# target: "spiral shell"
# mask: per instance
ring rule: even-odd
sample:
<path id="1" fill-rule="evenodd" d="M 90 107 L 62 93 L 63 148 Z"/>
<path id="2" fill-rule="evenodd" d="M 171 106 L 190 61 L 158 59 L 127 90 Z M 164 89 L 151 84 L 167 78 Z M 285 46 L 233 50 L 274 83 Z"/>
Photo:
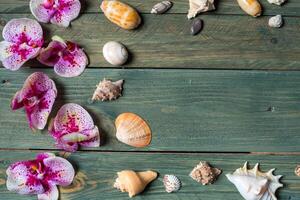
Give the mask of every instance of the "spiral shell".
<path id="1" fill-rule="evenodd" d="M 168 174 L 164 176 L 163 181 L 165 188 L 166 192 L 170 193 L 178 191 L 181 187 L 181 182 L 177 176 L 173 175 L 168 175 Z"/>
<path id="2" fill-rule="evenodd" d="M 135 147 L 144 147 L 150 144 L 152 135 L 151 132 L 150 128 L 146 122 L 140 117 L 137 115 L 133 113 L 124 113 L 119 115 L 115 121 L 116 131 L 117 129 L 116 135 L 117 139 L 122 142 L 128 145 Z"/>
<path id="3" fill-rule="evenodd" d="M 112 41 L 108 41 L 103 47 L 103 55 L 106 61 L 113 65 L 118 66 L 122 65 L 127 61 L 128 57 L 128 52 L 125 46 L 118 42 Z"/>
<path id="4" fill-rule="evenodd" d="M 103 11 L 105 16 L 112 22 L 124 29 L 129 30 L 137 28 L 140 23 L 141 23 L 141 19 L 137 11 L 133 8 L 126 4 L 116 0 L 103 0 L 101 6 L 102 11 Z"/>
<path id="5" fill-rule="evenodd" d="M 113 82 L 104 78 L 102 81 L 100 81 L 92 97 L 92 99 L 93 101 L 98 100 L 104 101 L 109 100 L 109 101 L 117 99 L 118 97 L 122 95 L 122 91 L 123 89 L 122 87 L 124 80 L 120 80 Z"/>

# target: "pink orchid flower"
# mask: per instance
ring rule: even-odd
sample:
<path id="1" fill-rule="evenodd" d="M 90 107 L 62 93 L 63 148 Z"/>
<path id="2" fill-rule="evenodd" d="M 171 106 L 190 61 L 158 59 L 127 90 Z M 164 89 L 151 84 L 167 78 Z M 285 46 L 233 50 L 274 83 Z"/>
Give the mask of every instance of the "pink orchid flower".
<path id="1" fill-rule="evenodd" d="M 67 186 L 71 184 L 74 178 L 75 172 L 73 167 L 71 163 L 64 158 L 58 157 L 51 153 L 41 153 L 37 155 L 35 160 L 20 161 L 12 164 L 8 168 L 6 172 L 7 176 L 7 180 L 6 184 L 9 191 L 13 191 L 19 194 L 24 195 L 37 195 L 39 200 L 57 200 L 59 196 L 57 185 L 63 186 Z"/>
<path id="2" fill-rule="evenodd" d="M 25 18 L 21 18 L 19 19 L 13 19 L 8 22 L 4 27 L 2 33 L 4 41 L 0 41 L 0 60 L 5 68 L 9 69 L 13 71 L 17 70 L 27 61 L 37 56 L 41 47 L 43 44 L 43 32 L 42 28 L 38 22 L 34 20 Z"/>
<path id="3" fill-rule="evenodd" d="M 54 36 L 49 44 L 47 48 L 42 49 L 37 59 L 43 64 L 50 66 L 54 66 L 54 71 L 59 75 L 63 77 L 70 77 L 79 76 L 83 72 L 85 68 L 88 63 L 88 59 L 86 55 L 82 49 L 78 45 L 74 43 L 69 41 L 65 41 L 61 38 L 57 36 Z"/>
<path id="4" fill-rule="evenodd" d="M 16 93 L 12 100 L 11 104 L 11 108 L 14 110 L 24 107 L 26 113 L 30 128 L 34 129 L 38 129 L 43 130 L 47 122 L 48 117 L 52 109 L 55 99 L 57 95 L 57 90 L 54 81 L 50 79 L 47 75 L 41 72 L 35 72 L 28 77 L 25 82 L 22 89 Z"/>
<path id="5" fill-rule="evenodd" d="M 52 122 L 49 126 L 49 132 L 54 139 L 56 140 L 56 144 L 58 148 L 62 148 L 66 151 L 74 152 L 78 149 L 79 145 L 85 147 L 98 147 L 100 144 L 100 134 L 97 126 L 95 126 L 93 120 L 89 114 L 84 108 L 77 104 L 69 103 L 61 107 L 56 116 Z"/>
<path id="6" fill-rule="evenodd" d="M 47 23 L 51 22 L 53 24 L 64 27 L 68 27 L 71 21 L 78 17 L 79 13 L 80 13 L 81 5 L 79 0 L 31 0 L 30 3 L 30 8 L 31 12 L 34 16 L 39 22 Z"/>

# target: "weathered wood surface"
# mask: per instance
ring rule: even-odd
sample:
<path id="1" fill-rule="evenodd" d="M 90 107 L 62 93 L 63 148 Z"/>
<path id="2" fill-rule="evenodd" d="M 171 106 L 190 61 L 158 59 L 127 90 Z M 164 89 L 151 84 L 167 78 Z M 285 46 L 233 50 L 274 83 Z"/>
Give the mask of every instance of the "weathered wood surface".
<path id="1" fill-rule="evenodd" d="M 300 200 L 300 178 L 295 176 L 294 171 L 296 164 L 300 162 L 299 156 L 246 155 L 242 154 L 233 155 L 211 154 L 172 154 L 124 153 L 101 153 L 91 152 L 89 153 L 77 153 L 66 157 L 68 158 L 76 168 L 77 173 L 73 185 L 60 189 L 61 193 L 61 200 L 83 200 L 87 199 L 91 200 L 102 199 L 129 199 L 127 194 L 118 191 L 112 187 L 114 181 L 116 177 L 116 172 L 124 169 L 145 170 L 151 169 L 157 171 L 160 175 L 158 179 L 151 183 L 144 193 L 134 199 L 152 199 L 167 200 L 171 199 L 200 200 L 241 200 L 242 198 L 235 187 L 226 179 L 225 174 L 231 173 L 237 168 L 241 167 L 248 160 L 252 168 L 256 162 L 262 162 L 261 170 L 266 171 L 272 168 L 277 168 L 275 175 L 283 175 L 282 181 L 284 188 L 278 190 L 277 194 L 280 200 Z M 36 152 L 14 152 L 0 151 L 0 191 L 1 199 L 9 200 L 16 199 L 36 199 L 36 197 L 22 197 L 6 190 L 5 182 L 6 178 L 5 171 L 9 164 L 15 161 L 34 158 Z M 188 175 L 192 168 L 201 160 L 206 160 L 211 162 L 215 166 L 220 168 L 224 171 L 214 185 L 203 186 L 191 179 Z M 183 186 L 181 190 L 177 193 L 168 194 L 164 190 L 162 180 L 163 174 L 175 174 L 181 179 Z"/>
<path id="2" fill-rule="evenodd" d="M 124 67 L 129 68 L 207 68 L 212 69 L 216 68 L 229 69 L 253 69 L 300 70 L 300 35 L 299 33 L 300 21 L 298 17 L 285 17 L 285 26 L 280 29 L 269 28 L 267 24 L 268 17 L 263 17 L 256 19 L 244 16 L 207 15 L 202 17 L 205 22 L 205 27 L 201 34 L 192 37 L 189 32 L 190 28 L 190 23 L 183 15 L 168 15 L 156 16 L 147 14 L 143 15 L 144 23 L 141 28 L 135 31 L 128 31 L 122 30 L 115 25 L 109 22 L 103 15 L 93 14 L 85 14 L 72 23 L 72 27 L 67 29 L 58 27 L 53 25 L 43 25 L 48 42 L 53 35 L 58 35 L 68 40 L 72 40 L 79 43 L 85 49 L 90 60 L 90 67 L 113 67 L 105 61 L 102 55 L 102 48 L 105 43 L 112 40 L 117 40 L 125 44 L 128 48 L 132 55 L 129 61 Z M 12 18 L 27 17 L 33 17 L 29 14 L 1 14 L 0 17 L 3 23 L 0 27 L 1 32 L 5 23 Z M 26 66 L 42 66 L 36 61 L 31 61 Z"/>
<path id="3" fill-rule="evenodd" d="M 78 103 L 86 108 L 92 115 L 96 124 L 103 129 L 105 138 L 104 146 L 93 150 L 110 150 L 117 151 L 121 150 L 180 151 L 231 152 L 299 152 L 300 148 L 299 122 L 300 116 L 300 72 L 275 72 L 215 70 L 150 70 L 86 69 L 82 76 L 68 79 L 56 76 L 51 69 L 44 70 L 40 69 L 23 69 L 17 72 L 10 72 L 1 68 L 0 72 L 2 83 L 0 89 L 1 104 L 0 109 L 1 116 L 0 121 L 0 147 L 5 148 L 45 149 L 53 147 L 54 142 L 46 132 L 40 133 L 32 133 L 28 126 L 24 112 L 20 110 L 12 112 L 9 106 L 14 93 L 22 87 L 24 81 L 29 74 L 38 70 L 46 73 L 56 81 L 58 88 L 58 98 L 54 107 L 53 116 L 62 104 L 71 102 Z M 114 119 L 121 113 L 127 111 L 137 113 L 147 120 L 153 130 L 153 139 L 151 145 L 144 149 L 134 149 L 122 144 L 115 139 Z M 90 99 L 97 83 L 105 77 L 113 80 L 125 79 L 124 96 L 113 102 L 97 102 L 91 103 Z M 269 107 L 274 107 L 272 112 Z"/>
<path id="4" fill-rule="evenodd" d="M 271 15 L 282 14 L 286 16 L 300 16 L 300 2 L 297 0 L 290 0 L 282 6 L 278 6 L 269 4 L 266 0 L 260 0 L 264 10 L 263 15 Z M 9 0 L 11 1 L 4 0 L 0 0 L 0 13 L 30 13 L 29 4 L 29 0 Z M 207 14 L 229 14 L 246 15 L 239 7 L 236 0 L 216 0 L 215 3 L 217 10 L 216 10 Z M 133 6 L 142 13 L 149 13 L 154 4 L 161 1 L 159 0 L 149 0 L 145 1 L 135 0 L 123 0 L 123 1 Z M 81 0 L 82 6 L 82 13 L 100 13 L 100 5 L 101 1 L 97 0 Z M 173 0 L 174 6 L 167 13 L 186 14 L 189 8 L 188 0 Z"/>

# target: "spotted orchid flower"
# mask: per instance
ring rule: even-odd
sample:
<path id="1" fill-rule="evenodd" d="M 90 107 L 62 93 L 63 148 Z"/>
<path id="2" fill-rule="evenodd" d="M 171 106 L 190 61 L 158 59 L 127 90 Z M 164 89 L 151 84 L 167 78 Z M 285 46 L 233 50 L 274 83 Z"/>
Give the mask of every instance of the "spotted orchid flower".
<path id="1" fill-rule="evenodd" d="M 57 95 L 57 90 L 54 81 L 50 79 L 47 75 L 41 72 L 35 72 L 28 77 L 25 82 L 22 89 L 16 93 L 12 100 L 11 104 L 11 108 L 14 110 L 24 107 L 26 113 L 30 128 L 34 129 L 32 130 L 38 129 L 43 130 L 47 122 L 48 117 L 52 109 L 55 99 Z"/>
<path id="2" fill-rule="evenodd" d="M 64 27 L 68 27 L 71 21 L 78 17 L 79 13 L 80 13 L 81 5 L 79 0 L 31 0 L 30 3 L 30 8 L 31 12 L 34 16 L 39 22 L 47 23 L 51 22 L 53 24 Z"/>
<path id="3" fill-rule="evenodd" d="M 50 66 L 54 66 L 54 70 L 59 76 L 66 77 L 72 77 L 80 75 L 84 70 L 88 63 L 88 59 L 86 55 L 82 49 L 78 45 L 74 43 L 69 41 L 65 41 L 61 38 L 57 36 L 54 36 L 46 49 L 42 49 L 37 59 L 43 64 Z"/>
<path id="4" fill-rule="evenodd" d="M 6 185 L 8 190 L 16 192 L 22 195 L 37 195 L 39 200 L 57 200 L 59 196 L 57 185 L 63 186 L 67 186 L 71 184 L 74 178 L 75 172 L 73 167 L 70 162 L 63 158 L 57 157 L 51 153 L 41 153 L 37 155 L 35 160 L 21 161 L 11 164 L 6 171 L 7 177 Z"/>
<path id="5" fill-rule="evenodd" d="M 43 43 L 43 32 L 42 28 L 38 22 L 34 20 L 26 18 L 21 18 L 19 19 L 13 19 L 8 22 L 4 27 L 2 33 L 4 41 L 0 41 L 0 60 L 5 68 L 13 71 L 17 70 L 27 61 L 37 56 Z"/>
<path id="6" fill-rule="evenodd" d="M 55 118 L 54 118 L 49 126 L 49 132 L 51 136 L 55 139 L 57 147 L 63 149 L 67 151 L 73 152 L 77 150 L 79 146 L 88 147 L 98 147 L 100 144 L 100 134 L 97 126 L 95 126 L 93 120 L 89 114 L 84 108 L 77 104 L 71 103 L 62 106 L 58 112 Z"/>

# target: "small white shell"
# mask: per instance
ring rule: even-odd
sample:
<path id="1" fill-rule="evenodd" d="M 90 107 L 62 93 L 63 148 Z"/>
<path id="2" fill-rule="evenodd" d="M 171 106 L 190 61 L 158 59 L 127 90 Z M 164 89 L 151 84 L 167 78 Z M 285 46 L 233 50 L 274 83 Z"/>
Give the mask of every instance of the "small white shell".
<path id="1" fill-rule="evenodd" d="M 269 3 L 279 5 L 283 4 L 285 1 L 288 1 L 286 0 L 268 0 Z"/>
<path id="2" fill-rule="evenodd" d="M 283 22 L 282 16 L 281 15 L 277 15 L 275 16 L 270 18 L 268 24 L 270 27 L 279 28 L 282 26 Z"/>
<path id="3" fill-rule="evenodd" d="M 163 1 L 154 5 L 151 11 L 152 14 L 162 14 L 172 7 L 172 2 L 168 1 Z"/>
<path id="4" fill-rule="evenodd" d="M 168 174 L 164 176 L 163 181 L 165 188 L 166 192 L 168 192 L 169 193 L 178 191 L 181 187 L 181 182 L 177 176 L 173 175 L 168 175 Z"/>
<path id="5" fill-rule="evenodd" d="M 206 12 L 208 11 L 215 10 L 214 1 L 215 0 L 189 0 L 189 5 L 188 16 L 187 14 L 188 19 L 194 18 L 195 17 L 200 13 Z"/>
<path id="6" fill-rule="evenodd" d="M 122 44 L 118 42 L 112 41 L 108 42 L 103 46 L 103 55 L 107 62 L 108 62 L 113 65 L 118 66 L 122 65 L 123 64 L 127 61 L 128 57 L 128 52 L 125 46 Z"/>

